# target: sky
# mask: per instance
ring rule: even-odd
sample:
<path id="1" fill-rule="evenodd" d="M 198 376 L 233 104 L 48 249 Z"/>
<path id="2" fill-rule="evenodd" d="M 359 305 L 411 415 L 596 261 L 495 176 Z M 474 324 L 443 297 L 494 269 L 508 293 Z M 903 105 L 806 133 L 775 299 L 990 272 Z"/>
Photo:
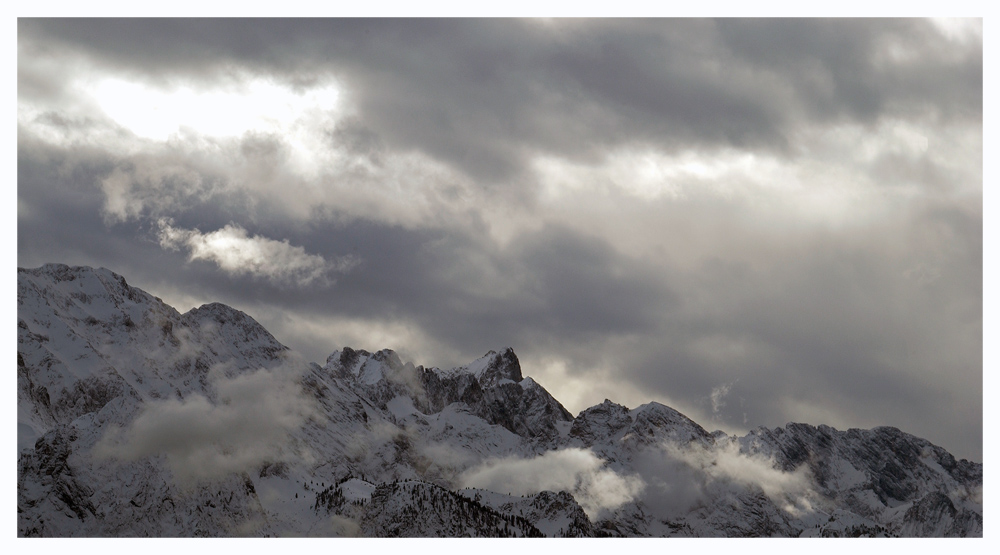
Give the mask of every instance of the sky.
<path id="1" fill-rule="evenodd" d="M 514 347 L 523 368 L 575 414 L 607 398 L 630 407 L 654 400 L 676 408 L 708 428 L 735 433 L 794 422 L 850 427 L 895 426 L 978 462 L 983 450 L 983 20 L 862 19 L 366 20 L 19 19 L 17 23 L 17 266 L 34 267 L 50 262 L 108 268 L 182 312 L 215 300 L 247 312 L 282 342 L 319 364 L 339 348 L 395 349 L 404 361 L 450 369 L 504 346 Z"/>

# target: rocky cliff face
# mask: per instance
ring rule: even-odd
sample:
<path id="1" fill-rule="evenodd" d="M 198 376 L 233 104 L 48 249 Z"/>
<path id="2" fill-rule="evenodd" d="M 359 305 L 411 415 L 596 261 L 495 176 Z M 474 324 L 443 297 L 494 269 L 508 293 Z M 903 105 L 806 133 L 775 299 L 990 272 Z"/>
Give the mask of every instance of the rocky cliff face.
<path id="1" fill-rule="evenodd" d="M 51 265 L 18 272 L 18 536 L 27 536 L 563 536 L 982 536 L 982 464 L 956 459 L 942 448 L 893 428 L 842 431 L 802 424 L 755 430 L 743 437 L 712 434 L 676 410 L 654 402 L 631 409 L 608 400 L 573 416 L 537 382 L 525 376 L 512 348 L 491 351 L 470 364 L 449 370 L 412 365 L 388 349 L 372 352 L 346 347 L 331 354 L 323 366 L 302 361 L 246 314 L 220 304 L 209 304 L 182 314 L 108 270 Z"/>
<path id="2" fill-rule="evenodd" d="M 817 427 L 805 424 L 789 424 L 785 428 L 755 430 L 739 441 L 744 452 L 766 452 L 774 455 L 776 463 L 784 470 L 807 468 L 819 492 L 826 498 L 858 515 L 880 522 L 894 522 L 893 530 L 904 536 L 944 535 L 953 536 L 982 536 L 982 465 L 963 460 L 958 461 L 947 451 L 924 440 L 891 427 L 881 427 L 870 430 L 839 431 L 827 426 Z M 901 515 L 901 506 L 907 510 Z"/>
<path id="3" fill-rule="evenodd" d="M 533 381 L 522 377 L 519 360 L 511 348 L 491 352 L 470 364 L 447 371 L 402 363 L 396 353 L 388 349 L 373 354 L 347 347 L 330 355 L 327 360 L 326 371 L 352 381 L 352 387 L 360 390 L 379 407 L 385 409 L 389 402 L 401 396 L 411 399 L 415 407 L 425 414 L 435 414 L 454 403 L 461 403 L 469 407 L 473 413 L 491 425 L 498 425 L 530 441 L 554 439 L 559 434 L 556 423 L 573 421 L 572 415 L 543 388 Z"/>

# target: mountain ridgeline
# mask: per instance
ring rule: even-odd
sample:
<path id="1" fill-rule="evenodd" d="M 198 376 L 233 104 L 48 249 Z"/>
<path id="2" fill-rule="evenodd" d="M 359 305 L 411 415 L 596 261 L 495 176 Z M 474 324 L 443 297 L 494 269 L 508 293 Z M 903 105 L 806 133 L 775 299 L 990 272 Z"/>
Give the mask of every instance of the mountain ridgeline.
<path id="1" fill-rule="evenodd" d="M 631 409 L 608 400 L 573 416 L 540 384 L 525 375 L 512 348 L 498 349 L 462 367 L 444 370 L 405 363 L 391 350 L 338 349 L 321 365 L 301 359 L 245 313 L 215 302 L 182 314 L 109 270 L 53 264 L 18 271 L 18 451 L 17 506 L 19 536 L 130 536 L 619 537 L 724 536 L 729 537 L 982 536 L 982 464 L 956 459 L 942 448 L 892 427 L 842 430 L 804 424 L 755 429 L 743 437 L 710 432 L 672 408 L 654 402 Z"/>

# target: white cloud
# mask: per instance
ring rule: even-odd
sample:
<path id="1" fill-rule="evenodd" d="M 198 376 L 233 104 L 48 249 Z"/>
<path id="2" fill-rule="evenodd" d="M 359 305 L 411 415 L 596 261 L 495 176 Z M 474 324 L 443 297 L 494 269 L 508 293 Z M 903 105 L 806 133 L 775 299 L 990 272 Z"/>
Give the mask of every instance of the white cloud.
<path id="1" fill-rule="evenodd" d="M 324 80 L 297 88 L 237 66 L 228 81 L 209 84 L 180 80 L 174 86 L 156 85 L 116 75 L 81 61 L 52 60 L 53 70 L 76 101 L 71 103 L 32 97 L 18 98 L 19 141 L 103 151 L 121 164 L 99 181 L 106 200 L 102 212 L 108 224 L 147 216 L 172 215 L 201 203 L 240 203 L 246 199 L 294 219 L 331 218 L 348 221 L 358 218 L 411 228 L 440 225 L 454 218 L 470 219 L 469 210 L 482 204 L 481 193 L 458 171 L 416 150 L 376 152 L 359 151 L 353 136 L 369 134 L 380 145 L 377 134 L 363 127 L 351 128 L 353 110 L 332 80 Z"/>
<path id="2" fill-rule="evenodd" d="M 196 229 L 190 230 L 173 227 L 169 219 L 160 219 L 158 237 L 161 247 L 172 250 L 189 250 L 189 260 L 206 260 L 216 263 L 222 270 L 234 275 L 248 275 L 265 279 L 277 284 L 291 284 L 305 286 L 317 281 L 330 283 L 329 273 L 345 273 L 356 266 L 358 262 L 353 256 L 342 257 L 329 261 L 318 255 L 309 254 L 301 247 L 290 245 L 287 240 L 278 241 L 257 235 L 250 237 L 245 229 L 235 224 L 229 224 L 213 232 L 203 233 Z"/>
<path id="3" fill-rule="evenodd" d="M 266 461 L 282 460 L 285 456 L 302 457 L 288 453 L 291 448 L 289 433 L 300 426 L 315 413 L 313 402 L 301 389 L 295 379 L 299 374 L 295 367 L 285 366 L 226 378 L 224 366 L 217 366 L 208 371 L 209 381 L 216 394 L 215 400 L 197 392 L 183 399 L 170 399 L 148 402 L 143 411 L 125 429 L 111 428 L 96 445 L 93 452 L 100 459 L 113 459 L 132 461 L 151 456 L 164 455 L 175 479 L 180 485 L 190 485 L 235 473 L 253 471 Z"/>
<path id="4" fill-rule="evenodd" d="M 241 81 L 226 87 L 204 90 L 185 85 L 168 91 L 119 78 L 107 78 L 100 81 L 88 91 L 104 112 L 116 122 L 139 136 L 162 141 L 184 128 L 190 128 L 204 135 L 220 137 L 241 135 L 246 132 L 255 130 L 288 132 L 294 128 L 296 123 L 318 111 L 330 111 L 338 107 L 339 93 L 333 84 L 323 84 L 298 93 L 290 88 L 259 77 L 244 77 Z"/>
<path id="5" fill-rule="evenodd" d="M 644 481 L 635 476 L 623 476 L 610 469 L 604 467 L 604 461 L 589 450 L 574 448 L 552 451 L 531 459 L 511 458 L 493 459 L 463 473 L 459 479 L 461 486 L 481 488 L 517 495 L 531 495 L 543 491 L 567 491 L 573 495 L 592 521 L 603 511 L 612 510 L 634 499 L 645 487 Z"/>
<path id="6" fill-rule="evenodd" d="M 735 382 L 724 383 L 712 389 L 710 395 L 710 400 L 712 407 L 712 411 L 714 415 L 717 415 L 721 408 L 726 405 L 725 398 L 729 393 Z"/>
<path id="7" fill-rule="evenodd" d="M 707 490 L 717 492 L 729 488 L 759 487 L 778 507 L 793 515 L 812 510 L 812 499 L 816 498 L 808 468 L 804 465 L 791 472 L 786 472 L 775 467 L 774 460 L 763 456 L 741 453 L 737 443 L 729 443 L 718 445 L 711 449 L 693 445 L 684 447 L 668 443 L 663 445 L 663 451 L 670 460 L 682 463 L 694 472 L 694 477 Z M 672 477 L 662 477 L 669 482 Z"/>
<path id="8" fill-rule="evenodd" d="M 791 156 L 731 148 L 675 151 L 632 145 L 611 149 L 600 159 L 575 160 L 542 153 L 532 158 L 529 165 L 538 183 L 538 210 L 521 214 L 512 220 L 522 228 L 538 225 L 538 213 L 548 220 L 610 241 L 620 252 L 653 260 L 667 257 L 675 265 L 699 264 L 713 257 L 745 256 L 749 264 L 759 264 L 762 248 L 784 247 L 819 233 L 837 232 L 842 235 L 897 224 L 908 214 L 899 207 L 916 205 L 915 201 L 940 200 L 979 203 L 982 195 L 982 132 L 980 122 L 950 121 L 932 125 L 929 121 L 884 117 L 874 125 L 850 122 L 834 125 L 808 125 L 797 128 L 794 135 L 795 153 Z"/>
<path id="9" fill-rule="evenodd" d="M 983 23 L 982 18 L 958 18 L 936 17 L 929 19 L 939 32 L 951 41 L 967 46 L 982 48 L 983 30 Z"/>

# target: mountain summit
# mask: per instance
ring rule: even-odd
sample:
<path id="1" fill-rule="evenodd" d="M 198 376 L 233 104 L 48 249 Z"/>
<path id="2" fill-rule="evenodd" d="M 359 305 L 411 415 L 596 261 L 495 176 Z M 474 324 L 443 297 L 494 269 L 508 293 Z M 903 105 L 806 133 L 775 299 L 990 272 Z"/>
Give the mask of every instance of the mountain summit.
<path id="1" fill-rule="evenodd" d="M 631 409 L 608 400 L 572 416 L 539 382 L 525 376 L 513 348 L 491 351 L 467 365 L 445 370 L 406 363 L 390 348 L 372 352 L 347 346 L 332 353 L 322 365 L 302 360 L 244 312 L 213 302 L 182 314 L 108 270 L 51 264 L 35 269 L 18 269 L 18 536 L 491 536 L 982 536 L 982 464 L 953 458 L 946 450 L 894 428 L 840 430 L 803 424 L 757 429 L 742 437 L 710 432 L 672 408 L 653 402 Z"/>

